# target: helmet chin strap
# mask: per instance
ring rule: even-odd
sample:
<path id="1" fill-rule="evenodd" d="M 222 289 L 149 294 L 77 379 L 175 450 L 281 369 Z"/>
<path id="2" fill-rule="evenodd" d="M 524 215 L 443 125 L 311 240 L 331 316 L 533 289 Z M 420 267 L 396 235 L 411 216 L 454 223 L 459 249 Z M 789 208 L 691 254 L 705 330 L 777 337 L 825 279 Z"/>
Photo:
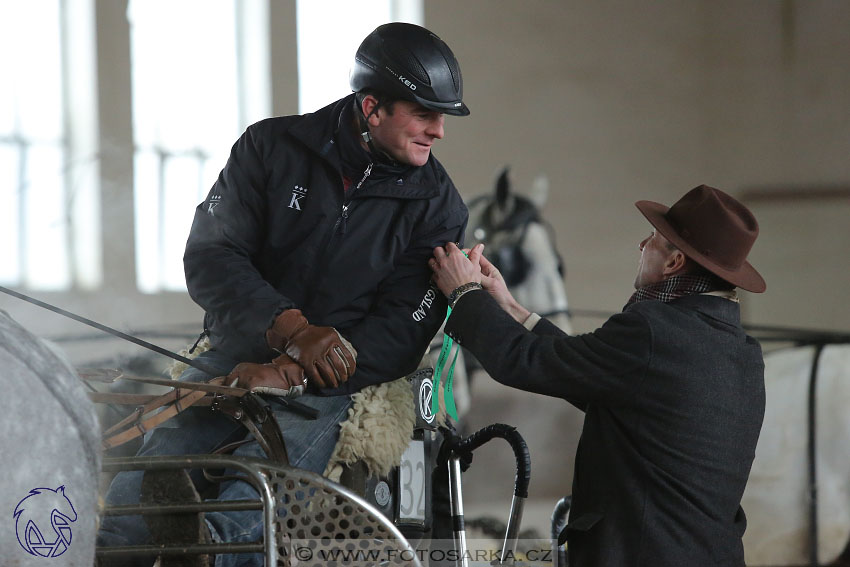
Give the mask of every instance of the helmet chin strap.
<path id="1" fill-rule="evenodd" d="M 355 97 L 355 103 L 358 107 L 356 115 L 358 119 L 360 134 L 363 140 L 367 145 L 370 153 L 374 156 L 375 160 L 384 163 L 395 166 L 400 164 L 386 153 L 375 145 L 368 126 L 368 119 L 377 112 L 382 105 L 382 101 L 379 99 L 368 115 L 364 115 L 362 108 L 362 104 L 357 101 L 358 97 Z"/>

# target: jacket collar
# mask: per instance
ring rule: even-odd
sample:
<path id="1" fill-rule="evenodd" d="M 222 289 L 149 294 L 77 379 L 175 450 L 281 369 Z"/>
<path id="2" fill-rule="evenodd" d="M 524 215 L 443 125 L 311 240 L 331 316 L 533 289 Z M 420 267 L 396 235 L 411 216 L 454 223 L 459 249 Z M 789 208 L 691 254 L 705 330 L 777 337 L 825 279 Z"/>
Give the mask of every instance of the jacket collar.
<path id="1" fill-rule="evenodd" d="M 290 134 L 307 146 L 308 148 L 326 161 L 338 171 L 342 172 L 342 166 L 335 138 L 338 128 L 345 127 L 339 123 L 345 107 L 353 104 L 354 94 L 351 94 L 315 112 L 301 115 L 289 129 Z M 428 199 L 438 195 L 440 184 L 435 176 L 435 158 L 431 154 L 427 163 L 420 167 L 409 167 L 395 175 L 374 175 L 372 182 L 365 184 L 355 197 L 378 196 L 405 199 Z M 376 183 L 375 178 L 381 179 Z"/>
<path id="2" fill-rule="evenodd" d="M 311 150 L 331 163 L 338 170 L 341 166 L 339 157 L 334 145 L 334 136 L 339 124 L 340 118 L 345 104 L 350 104 L 354 96 L 353 94 L 334 102 L 314 112 L 301 115 L 289 129 L 290 134 L 306 145 Z"/>
<path id="3" fill-rule="evenodd" d="M 697 311 L 706 316 L 732 326 L 741 327 L 740 306 L 738 302 L 722 297 L 702 294 L 683 297 L 672 301 L 669 305 L 685 307 Z"/>

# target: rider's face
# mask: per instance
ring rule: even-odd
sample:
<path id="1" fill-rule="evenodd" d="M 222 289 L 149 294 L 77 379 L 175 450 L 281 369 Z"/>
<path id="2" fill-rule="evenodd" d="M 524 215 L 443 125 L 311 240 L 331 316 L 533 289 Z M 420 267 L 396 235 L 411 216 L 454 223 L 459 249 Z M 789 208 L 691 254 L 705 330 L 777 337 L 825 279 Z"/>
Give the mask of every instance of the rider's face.
<path id="1" fill-rule="evenodd" d="M 435 140 L 443 138 L 445 116 L 441 113 L 430 110 L 416 103 L 402 100 L 394 102 L 393 112 L 389 113 L 385 107 L 381 107 L 369 118 L 370 132 L 374 144 L 397 161 L 408 165 L 421 166 L 427 162 L 430 155 L 431 147 Z"/>

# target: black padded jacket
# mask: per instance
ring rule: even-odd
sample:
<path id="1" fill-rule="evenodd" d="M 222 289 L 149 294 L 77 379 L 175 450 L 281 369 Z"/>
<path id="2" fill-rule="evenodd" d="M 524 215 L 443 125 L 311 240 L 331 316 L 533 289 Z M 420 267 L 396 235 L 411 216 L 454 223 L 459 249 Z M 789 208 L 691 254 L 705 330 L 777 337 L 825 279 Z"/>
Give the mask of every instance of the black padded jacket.
<path id="1" fill-rule="evenodd" d="M 467 209 L 447 173 L 432 154 L 425 166 L 396 168 L 375 164 L 360 187 L 344 191 L 339 135 L 349 135 L 347 127 L 341 128 L 343 111 L 353 105 L 353 94 L 312 114 L 267 119 L 250 126 L 233 147 L 229 160 L 206 198 L 197 208 L 183 261 L 190 296 L 206 311 L 205 322 L 213 347 L 241 361 L 265 362 L 275 355 L 266 345 L 264 334 L 278 314 L 288 308 L 300 308 L 311 324 L 333 326 L 358 349 L 357 370 L 345 385 L 321 392 L 330 395 L 351 394 L 366 386 L 399 378 L 414 370 L 445 317 L 446 300 L 432 284 L 427 263 L 434 247 L 450 241 L 461 242 L 468 218 Z"/>

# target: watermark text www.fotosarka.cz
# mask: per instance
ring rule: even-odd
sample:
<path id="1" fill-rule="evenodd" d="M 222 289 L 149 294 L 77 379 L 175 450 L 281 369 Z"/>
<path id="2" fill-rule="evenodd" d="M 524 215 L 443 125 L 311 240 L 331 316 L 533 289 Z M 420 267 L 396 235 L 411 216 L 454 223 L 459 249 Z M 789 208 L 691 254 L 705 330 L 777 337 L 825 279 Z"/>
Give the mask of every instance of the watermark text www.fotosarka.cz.
<path id="1" fill-rule="evenodd" d="M 552 542 L 548 540 L 523 540 L 518 542 L 516 551 L 507 553 L 507 557 L 501 558 L 501 542 L 484 539 L 467 540 L 466 551 L 462 553 L 454 548 L 454 540 L 431 540 L 427 548 L 417 549 L 405 548 L 394 545 L 394 540 L 360 539 L 332 540 L 328 538 L 293 539 L 286 547 L 292 567 L 306 567 L 312 565 L 326 565 L 330 563 L 349 565 L 399 565 L 412 564 L 417 560 L 423 565 L 446 562 L 452 564 L 465 558 L 471 567 L 488 567 L 495 561 L 503 559 L 507 562 L 522 562 L 524 565 L 542 567 L 553 565 L 553 553 Z"/>

